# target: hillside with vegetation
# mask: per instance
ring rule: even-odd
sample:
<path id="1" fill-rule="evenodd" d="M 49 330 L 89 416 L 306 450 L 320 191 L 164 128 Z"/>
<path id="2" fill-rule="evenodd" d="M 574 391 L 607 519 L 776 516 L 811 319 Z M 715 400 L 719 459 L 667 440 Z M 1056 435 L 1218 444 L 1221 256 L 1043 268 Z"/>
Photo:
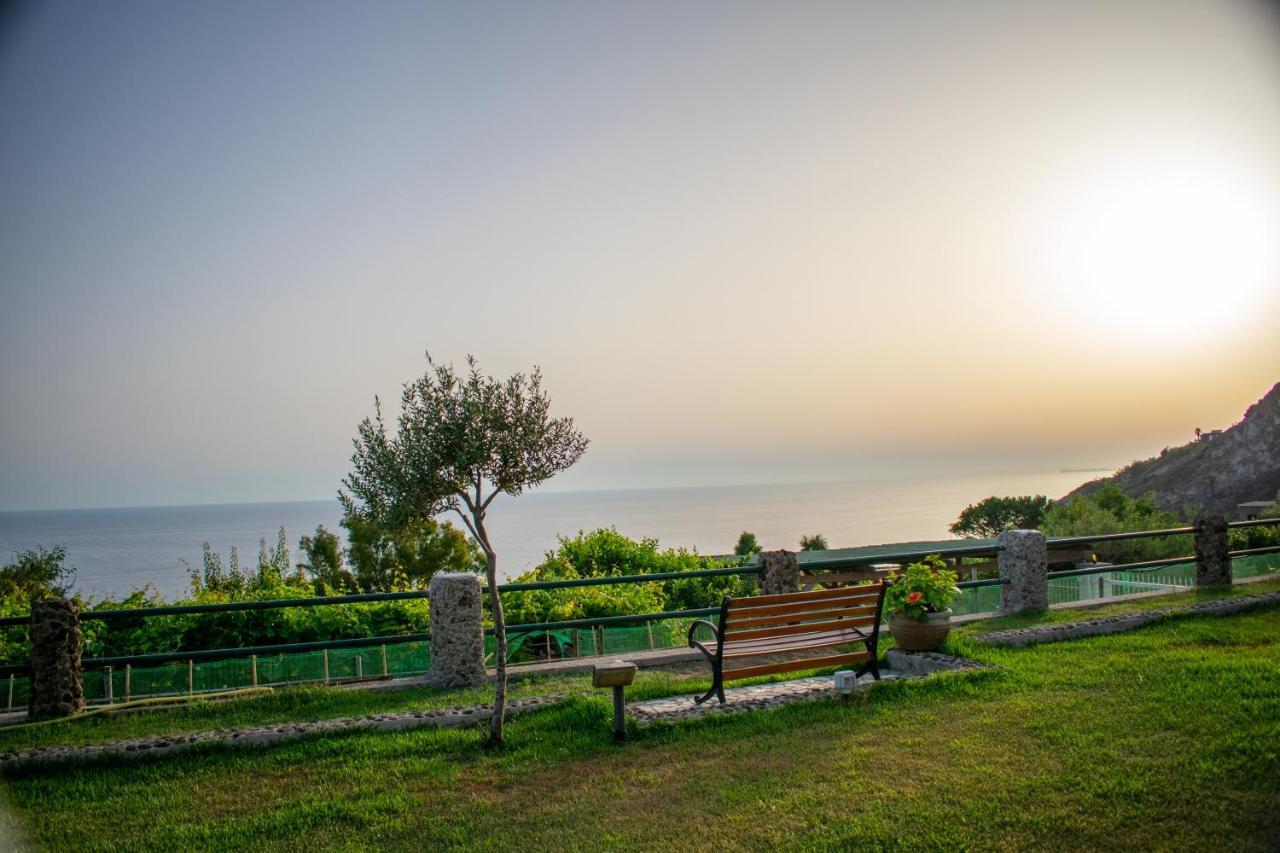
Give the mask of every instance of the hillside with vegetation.
<path id="1" fill-rule="evenodd" d="M 1226 430 L 1199 434 L 1196 440 L 1180 447 L 1166 449 L 1157 457 L 1132 463 L 1110 477 L 1089 482 L 1070 493 L 1063 500 L 1096 492 L 1111 483 L 1133 498 L 1150 493 L 1159 509 L 1181 513 L 1185 518 L 1200 510 L 1232 515 L 1240 503 L 1274 499 L 1280 491 L 1280 382 L 1247 410 L 1242 420 Z"/>

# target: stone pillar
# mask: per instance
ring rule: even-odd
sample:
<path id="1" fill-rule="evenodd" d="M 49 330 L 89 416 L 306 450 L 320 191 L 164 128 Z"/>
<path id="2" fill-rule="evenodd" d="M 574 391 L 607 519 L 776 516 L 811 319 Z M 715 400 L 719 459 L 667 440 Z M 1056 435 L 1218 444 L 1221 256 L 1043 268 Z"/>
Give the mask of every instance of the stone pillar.
<path id="1" fill-rule="evenodd" d="M 1227 521 L 1224 516 L 1216 514 L 1207 514 L 1199 517 L 1195 524 L 1194 546 L 1196 559 L 1196 577 L 1195 582 L 1197 587 L 1227 585 L 1232 584 L 1231 561 L 1229 556 L 1228 531 Z"/>
<path id="2" fill-rule="evenodd" d="M 63 598 L 32 601 L 30 636 L 30 693 L 28 718 L 32 720 L 51 719 L 69 716 L 83 710 L 85 705 L 82 683 L 80 617 L 76 603 Z"/>
<path id="3" fill-rule="evenodd" d="M 797 592 L 799 588 L 799 575 L 796 554 L 785 550 L 758 553 L 758 559 L 761 569 L 759 576 L 760 593 L 765 595 Z"/>
<path id="4" fill-rule="evenodd" d="M 996 541 L 1001 547 L 997 559 L 1001 580 L 1008 579 L 1001 587 L 1001 613 L 1010 613 L 1043 611 L 1048 608 L 1047 553 L 1046 539 L 1041 532 L 1034 530 L 1011 530 L 1000 534 Z"/>
<path id="5" fill-rule="evenodd" d="M 483 585 L 480 576 L 470 573 L 438 572 L 432 576 L 429 585 L 430 655 L 427 683 L 437 686 L 477 686 L 486 681 L 482 608 Z"/>

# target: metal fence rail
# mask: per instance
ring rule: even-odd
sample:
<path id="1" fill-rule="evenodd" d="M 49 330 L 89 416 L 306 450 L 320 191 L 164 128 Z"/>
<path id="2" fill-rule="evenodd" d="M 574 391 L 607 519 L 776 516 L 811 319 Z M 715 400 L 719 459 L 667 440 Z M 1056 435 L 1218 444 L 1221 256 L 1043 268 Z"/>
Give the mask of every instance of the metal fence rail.
<path id="1" fill-rule="evenodd" d="M 90 611 L 80 614 L 83 620 L 117 620 L 211 613 L 243 612 L 286 608 L 375 603 L 429 598 L 426 590 L 205 604 Z M 404 643 L 428 640 L 429 632 L 338 640 L 330 640 L 84 659 L 85 668 L 219 660 L 227 658 Z M 691 571 L 596 577 L 498 584 L 498 593 L 506 593 L 758 574 L 762 568 L 755 562 L 744 565 Z M 997 556 L 1002 549 L 997 543 L 926 550 L 914 550 L 804 561 L 800 566 L 804 571 L 849 569 L 878 564 L 902 564 L 936 554 L 948 558 Z M 506 630 L 513 635 L 711 615 L 719 611 L 718 607 L 511 625 Z M 1048 548 L 1105 542 L 1195 534 L 1196 527 L 1187 527 L 1047 539 Z M 1046 573 L 1049 580 L 1122 571 L 1140 571 L 1194 562 L 1195 556 L 1190 556 Z M 1009 578 L 990 578 L 957 583 L 962 590 L 1007 585 Z M 1231 558 L 1280 553 L 1280 545 L 1231 551 Z M 1228 523 L 1229 529 L 1280 525 L 1280 518 Z M 29 615 L 0 618 L 0 627 L 29 626 Z M 27 673 L 28 664 L 0 665 L 0 677 Z"/>

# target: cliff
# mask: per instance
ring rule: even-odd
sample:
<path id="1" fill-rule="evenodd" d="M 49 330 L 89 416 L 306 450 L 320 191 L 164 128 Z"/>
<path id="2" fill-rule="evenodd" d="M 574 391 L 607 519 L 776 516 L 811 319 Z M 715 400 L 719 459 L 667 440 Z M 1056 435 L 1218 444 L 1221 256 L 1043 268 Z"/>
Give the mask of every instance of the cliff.
<path id="1" fill-rule="evenodd" d="M 1241 421 L 1220 433 L 1211 434 L 1181 447 L 1168 449 L 1158 457 L 1133 463 L 1111 477 L 1088 482 L 1063 498 L 1093 491 L 1112 481 L 1131 497 L 1152 491 L 1161 509 L 1181 511 L 1193 508 L 1233 515 L 1238 504 L 1249 501 L 1274 499 L 1280 489 L 1280 383 L 1277 383 L 1264 397 L 1248 409 Z"/>

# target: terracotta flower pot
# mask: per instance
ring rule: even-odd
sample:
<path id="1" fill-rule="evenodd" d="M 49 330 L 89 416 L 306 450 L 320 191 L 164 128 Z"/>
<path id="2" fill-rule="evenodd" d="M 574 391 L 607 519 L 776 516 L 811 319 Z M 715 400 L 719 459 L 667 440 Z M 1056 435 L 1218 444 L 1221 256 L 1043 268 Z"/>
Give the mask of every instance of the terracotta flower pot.
<path id="1" fill-rule="evenodd" d="M 901 613 L 895 613 L 890 616 L 888 621 L 890 632 L 898 648 L 908 651 L 935 651 L 950 633 L 952 610 L 948 609 L 942 612 L 927 614 L 925 621 L 919 621 Z"/>

